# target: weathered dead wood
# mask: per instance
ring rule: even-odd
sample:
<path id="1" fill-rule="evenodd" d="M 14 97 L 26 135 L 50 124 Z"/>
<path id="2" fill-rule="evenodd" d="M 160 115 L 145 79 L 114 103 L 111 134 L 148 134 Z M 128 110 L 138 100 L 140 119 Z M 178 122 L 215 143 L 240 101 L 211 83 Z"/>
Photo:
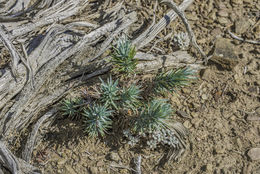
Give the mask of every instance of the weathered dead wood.
<path id="1" fill-rule="evenodd" d="M 17 73 L 18 63 L 21 58 L 19 57 L 21 57 L 19 53 L 20 52 L 17 52 L 14 46 L 10 40 L 9 37 L 8 33 L 6 33 L 5 29 L 4 31 L 4 26 L 2 25 L 0 25 L 0 39 L 4 45 L 9 51 L 11 55 L 11 63 L 12 61 L 11 69 L 14 76 L 15 76 L 19 75 Z"/>
<path id="2" fill-rule="evenodd" d="M 25 17 L 25 14 L 35 9 L 39 5 L 42 0 L 38 0 L 33 4 L 29 7 L 30 0 L 21 0 L 17 1 L 13 0 L 8 0 L 10 1 L 6 4 L 8 5 L 4 5 L 4 8 L 0 9 L 0 22 L 15 22 L 23 20 L 29 19 L 29 17 Z M 1 12 L 3 12 L 8 13 L 3 15 L 2 15 Z M 12 6 L 9 6 L 10 5 Z"/>
<path id="3" fill-rule="evenodd" d="M 27 162 L 30 162 L 32 152 L 34 148 L 37 134 L 39 129 L 43 122 L 50 118 L 51 117 L 57 112 L 56 109 L 52 109 L 49 111 L 44 115 L 40 118 L 34 126 L 26 143 L 25 148 L 22 154 L 22 158 Z"/>
<path id="4" fill-rule="evenodd" d="M 142 174 L 141 169 L 141 158 L 142 160 L 141 155 L 139 155 L 135 160 L 134 158 L 134 162 L 136 166 L 135 167 L 135 173 L 138 174 Z"/>
<path id="5" fill-rule="evenodd" d="M 20 26 L 10 26 L 13 28 L 11 28 L 4 24 L 8 30 L 10 30 L 12 35 L 11 35 L 10 39 L 12 40 L 19 36 L 21 36 L 27 34 L 32 31 L 36 30 L 37 28 L 41 27 L 61 21 L 79 12 L 81 8 L 83 8 L 87 5 L 88 1 L 89 0 L 63 0 L 58 2 L 51 7 L 46 10 L 39 11 L 39 12 L 35 14 L 34 18 L 29 21 L 31 22 L 22 25 Z"/>
<path id="6" fill-rule="evenodd" d="M 140 71 L 145 71 L 146 73 L 154 71 L 157 71 L 158 69 L 165 68 L 169 68 L 167 69 L 174 68 L 178 68 L 182 67 L 187 66 L 197 71 L 203 69 L 203 68 L 202 64 L 198 61 L 197 61 L 185 51 L 179 51 L 175 52 L 171 55 L 158 55 L 150 54 L 139 52 L 137 52 L 136 57 L 139 61 L 141 63 L 137 65 L 137 69 Z"/>
<path id="7" fill-rule="evenodd" d="M 134 41 L 133 39 L 133 44 L 135 44 L 138 49 L 142 48 L 143 47 L 153 40 L 156 36 L 159 33 L 172 21 L 178 17 L 174 10 L 170 10 L 163 18 L 161 18 L 159 22 L 153 25 L 153 24 L 137 38 Z M 193 0 L 184 0 L 181 4 L 179 8 L 183 11 L 190 5 L 192 4 Z"/>
<path id="8" fill-rule="evenodd" d="M 0 163 L 5 167 L 13 174 L 38 174 L 40 173 L 38 169 L 32 166 L 28 163 L 23 160 L 16 157 L 12 154 L 12 153 L 1 140 L 0 143 Z"/>
<path id="9" fill-rule="evenodd" d="M 21 1 L 13 0 L 3 0 L 5 1 L 1 2 L 3 4 L 3 8 L 0 9 L 0 14 L 5 13 L 3 14 L 8 14 L 12 13 L 12 14 L 22 11 L 24 11 L 24 9 L 28 8 L 30 1 L 31 0 L 19 0 Z"/>

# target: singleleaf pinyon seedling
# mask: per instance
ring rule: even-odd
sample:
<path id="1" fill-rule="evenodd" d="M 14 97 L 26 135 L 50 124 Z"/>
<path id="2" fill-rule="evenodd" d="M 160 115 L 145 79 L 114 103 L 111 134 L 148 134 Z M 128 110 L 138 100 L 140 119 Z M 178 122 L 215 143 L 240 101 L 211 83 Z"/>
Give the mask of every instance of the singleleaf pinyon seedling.
<path id="1" fill-rule="evenodd" d="M 113 111 L 112 110 L 108 110 L 105 105 L 94 104 L 93 106 L 89 107 L 86 109 L 84 109 L 83 116 L 84 116 L 85 132 L 91 137 L 96 137 L 101 134 L 102 138 L 110 127 L 111 129 L 112 123 L 111 116 Z"/>
<path id="2" fill-rule="evenodd" d="M 114 47 L 114 51 L 112 55 L 111 61 L 114 66 L 113 70 L 118 73 L 122 73 L 128 76 L 132 74 L 135 74 L 135 71 L 137 63 L 137 59 L 134 58 L 136 54 L 136 51 L 134 46 L 132 46 L 131 42 L 125 37 L 118 39 L 117 45 L 118 46 Z"/>
<path id="3" fill-rule="evenodd" d="M 123 87 L 120 97 L 121 108 L 122 107 L 124 109 L 132 109 L 130 110 L 135 111 L 141 103 L 140 101 L 141 97 L 141 87 L 134 84 L 131 85 L 131 86 L 127 88 L 128 87 Z"/>
<path id="4" fill-rule="evenodd" d="M 182 68 L 175 71 L 171 70 L 166 72 L 159 73 L 155 78 L 154 81 L 155 87 L 155 91 L 161 93 L 159 92 L 164 92 L 166 91 L 171 92 L 175 92 L 177 87 L 178 88 L 185 86 L 189 84 L 191 80 L 196 78 L 194 75 L 194 71 L 188 68 Z"/>
<path id="5" fill-rule="evenodd" d="M 116 82 L 113 81 L 111 75 L 107 80 L 107 82 L 105 82 L 100 78 L 101 83 L 100 90 L 100 101 L 110 108 L 113 108 L 118 109 L 117 102 L 119 99 L 119 95 L 118 80 L 114 81 Z"/>
<path id="6" fill-rule="evenodd" d="M 62 112 L 62 115 L 67 116 L 72 119 L 77 119 L 81 116 L 80 113 L 82 109 L 80 108 L 83 108 L 84 101 L 80 98 L 75 98 L 73 99 L 65 99 L 61 102 L 61 106 L 60 108 Z"/>
<path id="7" fill-rule="evenodd" d="M 153 100 L 149 103 L 145 105 L 143 110 L 142 110 L 140 114 L 137 118 L 134 123 L 133 130 L 134 132 L 139 133 L 137 132 L 143 133 L 147 133 L 167 127 L 167 122 L 169 121 L 169 117 L 172 115 L 173 111 L 170 104 L 166 103 L 166 100 L 160 99 L 156 100 Z"/>

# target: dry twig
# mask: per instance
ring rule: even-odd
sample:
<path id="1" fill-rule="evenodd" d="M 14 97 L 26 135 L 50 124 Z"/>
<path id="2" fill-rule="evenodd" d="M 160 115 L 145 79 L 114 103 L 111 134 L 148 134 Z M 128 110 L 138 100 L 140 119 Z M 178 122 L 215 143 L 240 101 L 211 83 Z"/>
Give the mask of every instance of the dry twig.
<path id="1" fill-rule="evenodd" d="M 245 39 L 242 38 L 237 36 L 229 30 L 228 31 L 228 32 L 232 38 L 236 39 L 240 41 L 252 44 L 260 45 L 260 41 L 249 40 Z"/>

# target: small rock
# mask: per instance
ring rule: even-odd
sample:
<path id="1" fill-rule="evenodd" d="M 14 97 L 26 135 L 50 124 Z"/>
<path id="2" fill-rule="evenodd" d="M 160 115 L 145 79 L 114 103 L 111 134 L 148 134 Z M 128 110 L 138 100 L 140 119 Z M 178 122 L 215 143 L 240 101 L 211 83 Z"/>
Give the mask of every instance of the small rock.
<path id="1" fill-rule="evenodd" d="M 229 19 L 233 22 L 237 20 L 237 17 L 235 13 L 231 13 L 229 16 Z"/>
<path id="2" fill-rule="evenodd" d="M 234 68 L 238 63 L 238 58 L 235 52 L 234 45 L 232 44 L 231 43 L 229 39 L 219 38 L 216 40 L 214 52 L 212 56 L 211 60 L 217 63 L 223 67 L 221 68 L 224 68 L 230 70 Z"/>
<path id="3" fill-rule="evenodd" d="M 206 170 L 209 172 L 211 172 L 213 169 L 213 165 L 211 164 L 207 164 L 206 166 Z"/>
<path id="4" fill-rule="evenodd" d="M 222 17 L 228 17 L 229 15 L 227 11 L 225 10 L 220 10 L 219 12 L 218 10 L 218 15 Z"/>
<path id="5" fill-rule="evenodd" d="M 260 116 L 255 115 L 251 115 L 247 117 L 247 120 L 250 121 L 260 121 Z"/>
<path id="6" fill-rule="evenodd" d="M 114 152 L 110 152 L 109 154 L 109 158 L 112 160 L 118 162 L 116 161 L 120 161 L 120 157 L 119 157 L 118 153 Z"/>
<path id="7" fill-rule="evenodd" d="M 204 80 L 208 80 L 211 79 L 211 75 L 212 73 L 210 69 L 203 69 L 205 70 L 201 70 L 200 74 L 202 79 Z"/>
<path id="8" fill-rule="evenodd" d="M 237 138 L 236 141 L 237 144 L 239 149 L 243 148 L 242 147 L 242 143 L 240 138 Z"/>
<path id="9" fill-rule="evenodd" d="M 187 113 L 183 111 L 177 110 L 176 113 L 178 116 L 185 118 L 190 118 L 188 114 Z"/>
<path id="10" fill-rule="evenodd" d="M 220 24 L 225 25 L 229 23 L 230 21 L 229 22 L 228 18 L 224 17 L 220 17 L 219 16 L 218 21 Z"/>
<path id="11" fill-rule="evenodd" d="M 173 95 L 170 99 L 172 104 L 174 104 L 178 106 L 182 105 L 181 104 L 181 103 L 177 95 Z"/>
<path id="12" fill-rule="evenodd" d="M 96 167 L 90 167 L 89 169 L 92 174 L 98 174 L 98 168 Z"/>
<path id="13" fill-rule="evenodd" d="M 60 165 L 64 165 L 65 164 L 67 160 L 65 159 L 62 159 L 58 160 L 57 164 Z"/>
<path id="14" fill-rule="evenodd" d="M 187 19 L 191 21 L 198 21 L 199 19 L 196 14 L 186 14 Z"/>
<path id="15" fill-rule="evenodd" d="M 186 88 L 183 88 L 182 91 L 183 93 L 188 94 L 192 91 L 191 90 Z"/>
<path id="16" fill-rule="evenodd" d="M 235 82 L 238 84 L 242 83 L 241 82 L 241 77 L 237 74 L 235 74 L 234 77 Z"/>
<path id="17" fill-rule="evenodd" d="M 192 127 L 192 125 L 189 120 L 186 120 L 183 124 L 187 129 L 188 127 L 188 129 Z"/>
<path id="18" fill-rule="evenodd" d="M 247 31 L 250 26 L 250 21 L 247 19 L 243 17 L 241 18 L 237 18 L 239 19 L 235 21 L 235 33 L 240 35 L 241 34 Z"/>
<path id="19" fill-rule="evenodd" d="M 220 28 L 216 27 L 218 28 L 214 28 L 211 32 L 212 35 L 215 36 L 220 36 L 223 32 Z"/>
<path id="20" fill-rule="evenodd" d="M 207 39 L 205 38 L 203 38 L 196 41 L 200 44 L 205 44 L 207 41 Z"/>
<path id="21" fill-rule="evenodd" d="M 199 115 L 199 113 L 197 112 L 191 112 L 191 116 L 195 118 L 197 118 Z"/>
<path id="22" fill-rule="evenodd" d="M 96 166 L 99 167 L 106 165 L 105 164 L 103 160 L 99 160 L 101 161 L 98 161 Z"/>
<path id="23" fill-rule="evenodd" d="M 243 4 L 243 0 L 231 0 L 231 3 L 236 5 L 240 5 Z"/>
<path id="24" fill-rule="evenodd" d="M 256 160 L 260 160 L 260 148 L 253 148 L 248 151 L 248 155 L 251 159 L 251 160 L 255 161 Z"/>
<path id="25" fill-rule="evenodd" d="M 244 3 L 250 4 L 252 1 L 253 0 L 243 0 Z"/>
<path id="26" fill-rule="evenodd" d="M 65 169 L 64 173 L 71 174 L 76 174 L 75 170 L 70 166 L 69 165 L 65 165 Z"/>
<path id="27" fill-rule="evenodd" d="M 235 121 L 236 120 L 236 116 L 232 116 L 231 115 L 230 120 Z"/>
<path id="28" fill-rule="evenodd" d="M 203 100 L 207 100 L 208 98 L 206 94 L 202 94 L 202 98 Z"/>
<path id="29" fill-rule="evenodd" d="M 222 146 L 216 146 L 214 149 L 214 151 L 218 154 L 223 154 L 225 152 L 225 148 Z"/>
<path id="30" fill-rule="evenodd" d="M 208 16 L 210 20 L 211 19 L 213 21 L 217 20 L 216 19 L 216 13 L 217 12 L 214 11 L 210 12 Z"/>
<path id="31" fill-rule="evenodd" d="M 259 107 L 257 109 L 256 107 L 256 112 L 260 117 L 260 107 Z"/>
<path id="32" fill-rule="evenodd" d="M 215 5 L 217 5 L 217 9 L 226 9 L 226 4 L 225 6 L 224 2 L 220 2 Z"/>
<path id="33" fill-rule="evenodd" d="M 194 119 L 193 118 L 191 122 L 194 126 L 194 128 L 198 128 L 199 127 L 201 122 L 202 122 L 201 119 L 197 118 Z"/>

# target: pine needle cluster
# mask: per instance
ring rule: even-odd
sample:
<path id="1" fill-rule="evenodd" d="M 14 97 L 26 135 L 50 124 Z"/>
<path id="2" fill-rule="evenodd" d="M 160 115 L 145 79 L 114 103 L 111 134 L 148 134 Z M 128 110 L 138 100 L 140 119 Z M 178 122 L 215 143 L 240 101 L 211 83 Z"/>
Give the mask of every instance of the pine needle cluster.
<path id="1" fill-rule="evenodd" d="M 155 91 L 160 93 L 161 92 L 166 92 L 164 91 L 172 92 L 176 92 L 176 89 L 180 88 L 189 84 L 192 79 L 195 79 L 194 72 L 194 71 L 188 68 L 181 68 L 179 69 L 174 71 L 174 70 L 167 71 L 157 74 L 157 75 L 154 80 L 155 87 Z"/>
<path id="2" fill-rule="evenodd" d="M 118 108 L 117 104 L 116 103 L 119 99 L 119 94 L 118 81 L 117 79 L 114 83 L 113 81 L 111 75 L 107 80 L 107 82 L 105 82 L 100 78 L 101 83 L 100 90 L 100 96 L 101 94 L 100 101 L 102 102 L 107 106 L 111 108 L 112 107 L 116 109 Z"/>
<path id="3" fill-rule="evenodd" d="M 101 134 L 102 138 L 110 127 L 111 129 L 112 123 L 111 116 L 113 111 L 112 110 L 108 110 L 106 106 L 104 105 L 102 106 L 98 104 L 94 104 L 94 105 L 85 109 L 84 110 L 83 116 L 84 116 L 85 131 L 89 136 L 90 137 L 96 137 Z"/>
<path id="4" fill-rule="evenodd" d="M 172 115 L 173 111 L 170 104 L 166 103 L 166 100 L 161 100 L 163 99 L 159 100 L 153 100 L 149 103 L 145 105 L 139 116 L 135 121 L 133 129 L 134 132 L 137 132 L 146 133 L 158 130 L 160 130 L 163 128 L 167 127 L 167 122 L 168 122 L 171 115 Z"/>
<path id="5" fill-rule="evenodd" d="M 78 119 L 82 116 L 80 115 L 81 109 L 82 104 L 83 106 L 84 101 L 82 99 L 78 98 L 73 98 L 75 99 L 66 99 L 62 101 L 60 109 L 62 111 L 62 115 L 66 116 L 72 119 Z"/>
<path id="6" fill-rule="evenodd" d="M 114 51 L 112 55 L 111 62 L 112 62 L 114 66 L 113 70 L 116 72 L 121 73 L 128 76 L 132 74 L 135 74 L 135 70 L 137 65 L 137 59 L 135 59 L 136 51 L 134 46 L 132 46 L 131 42 L 125 37 L 118 39 L 117 45 L 118 46 L 114 47 Z"/>
<path id="7" fill-rule="evenodd" d="M 131 86 L 127 88 L 128 87 L 123 87 L 121 94 L 121 108 L 127 109 L 131 109 L 133 111 L 141 105 L 140 99 L 141 101 L 141 86 L 138 86 L 134 84 L 131 85 Z"/>
<path id="8" fill-rule="evenodd" d="M 88 107 L 88 109 L 85 109 L 83 114 L 84 118 L 85 132 L 91 137 L 95 137 L 99 135 L 104 136 L 108 129 L 111 128 L 113 116 L 113 111 L 110 109 L 113 109 L 118 112 L 121 110 L 128 108 L 134 110 L 140 102 L 141 97 L 140 96 L 141 90 L 139 86 L 133 84 L 128 88 L 124 87 L 121 89 L 118 84 L 118 80 L 114 81 L 110 75 L 106 82 L 100 78 L 101 83 L 100 88 L 100 97 L 96 104 Z"/>

